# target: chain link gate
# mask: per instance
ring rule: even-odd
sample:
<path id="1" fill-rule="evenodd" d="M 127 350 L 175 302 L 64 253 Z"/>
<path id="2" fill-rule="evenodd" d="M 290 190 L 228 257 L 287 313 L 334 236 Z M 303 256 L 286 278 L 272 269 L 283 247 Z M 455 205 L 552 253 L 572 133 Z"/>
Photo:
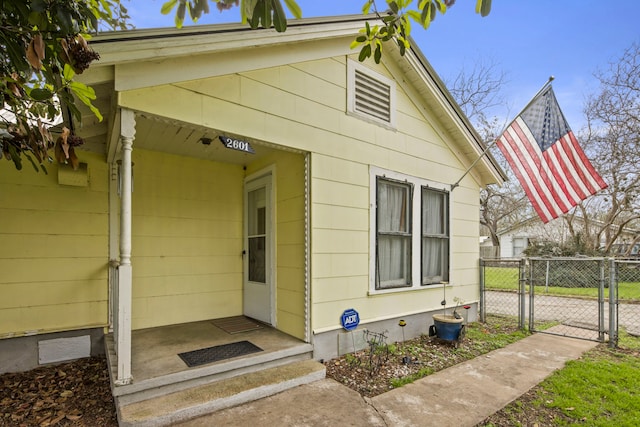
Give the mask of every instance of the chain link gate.
<path id="1" fill-rule="evenodd" d="M 526 294 L 525 259 L 486 259 L 480 258 L 480 283 L 481 287 L 480 298 L 480 320 L 485 323 L 487 314 L 517 317 L 519 327 L 524 330 L 526 315 Z"/>
<path id="2" fill-rule="evenodd" d="M 527 282 L 529 289 L 529 331 L 540 332 L 603 342 L 610 329 L 609 318 L 611 317 L 605 300 L 610 298 L 605 292 L 613 288 L 609 287 L 610 277 L 609 270 L 610 264 L 606 258 L 528 258 L 527 274 Z M 545 324 L 545 328 L 537 328 L 541 324 Z"/>
<path id="3" fill-rule="evenodd" d="M 480 321 L 486 321 L 487 314 L 503 315 L 517 317 L 520 327 L 524 329 L 526 323 L 531 331 L 550 333 L 603 342 L 608 339 L 610 347 L 617 346 L 620 333 L 640 337 L 640 259 L 586 258 L 572 258 L 480 259 L 481 298 L 480 303 Z"/>

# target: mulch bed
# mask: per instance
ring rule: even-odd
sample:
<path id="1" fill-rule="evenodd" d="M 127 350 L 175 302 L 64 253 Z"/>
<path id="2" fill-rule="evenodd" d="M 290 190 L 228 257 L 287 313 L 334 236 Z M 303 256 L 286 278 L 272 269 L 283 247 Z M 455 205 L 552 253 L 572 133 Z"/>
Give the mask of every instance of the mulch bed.
<path id="1" fill-rule="evenodd" d="M 47 366 L 20 373 L 9 373 L 0 375 L 0 426 L 24 427 L 73 426 L 89 426 L 114 427 L 118 426 L 114 401 L 110 390 L 106 359 L 93 357 L 52 366 Z"/>

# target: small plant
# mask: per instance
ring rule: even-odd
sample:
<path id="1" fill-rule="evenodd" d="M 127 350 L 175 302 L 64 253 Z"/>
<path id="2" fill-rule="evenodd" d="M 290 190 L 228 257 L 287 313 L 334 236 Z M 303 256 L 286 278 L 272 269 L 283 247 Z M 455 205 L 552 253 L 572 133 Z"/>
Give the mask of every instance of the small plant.
<path id="1" fill-rule="evenodd" d="M 456 318 L 457 319 L 461 319 L 462 317 L 457 311 L 458 308 L 463 304 L 464 304 L 464 300 L 459 297 L 455 296 L 453 300 L 455 304 L 452 314 L 452 316 Z M 446 287 L 448 284 L 448 282 L 442 282 L 443 286 L 443 301 L 442 299 L 441 304 L 443 307 L 443 311 L 446 316 L 447 303 L 446 296 Z"/>
<path id="2" fill-rule="evenodd" d="M 360 359 L 357 357 L 352 353 L 348 353 L 344 355 L 345 359 L 346 362 L 351 366 L 355 366 L 360 365 Z"/>
<path id="3" fill-rule="evenodd" d="M 462 317 L 458 312 L 457 314 L 457 310 L 463 303 L 464 305 L 464 300 L 458 297 L 454 297 L 454 301 L 456 304 L 453 311 L 453 316 L 457 319 L 461 319 Z"/>

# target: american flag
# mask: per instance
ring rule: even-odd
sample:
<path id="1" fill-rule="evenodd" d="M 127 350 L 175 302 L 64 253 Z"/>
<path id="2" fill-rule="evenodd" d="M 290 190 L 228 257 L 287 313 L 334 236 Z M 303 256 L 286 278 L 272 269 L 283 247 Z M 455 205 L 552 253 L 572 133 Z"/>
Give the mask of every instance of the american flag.
<path id="1" fill-rule="evenodd" d="M 498 146 L 507 160 L 540 218 L 545 223 L 567 212 L 583 200 L 608 186 L 589 161 L 570 128 L 558 104 L 551 85 L 547 84 L 511 124 L 507 128 L 497 141 Z"/>

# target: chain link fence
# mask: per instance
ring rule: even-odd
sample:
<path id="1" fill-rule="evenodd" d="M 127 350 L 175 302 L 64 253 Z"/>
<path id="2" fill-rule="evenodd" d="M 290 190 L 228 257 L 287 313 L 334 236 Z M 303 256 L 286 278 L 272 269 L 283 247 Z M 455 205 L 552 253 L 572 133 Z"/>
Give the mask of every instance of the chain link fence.
<path id="1" fill-rule="evenodd" d="M 629 260 L 581 257 L 572 258 L 480 259 L 481 283 L 480 317 L 483 322 L 488 314 L 515 316 L 523 329 L 526 324 L 531 331 L 538 331 L 603 342 L 608 339 L 611 346 L 616 346 L 620 332 L 640 336 L 640 260 Z"/>
<path id="2" fill-rule="evenodd" d="M 617 330 L 618 334 L 625 333 L 635 336 L 640 336 L 640 259 L 616 259 L 613 263 L 611 279 L 610 281 L 615 284 L 614 309 L 611 317 L 616 319 L 617 323 Z"/>

